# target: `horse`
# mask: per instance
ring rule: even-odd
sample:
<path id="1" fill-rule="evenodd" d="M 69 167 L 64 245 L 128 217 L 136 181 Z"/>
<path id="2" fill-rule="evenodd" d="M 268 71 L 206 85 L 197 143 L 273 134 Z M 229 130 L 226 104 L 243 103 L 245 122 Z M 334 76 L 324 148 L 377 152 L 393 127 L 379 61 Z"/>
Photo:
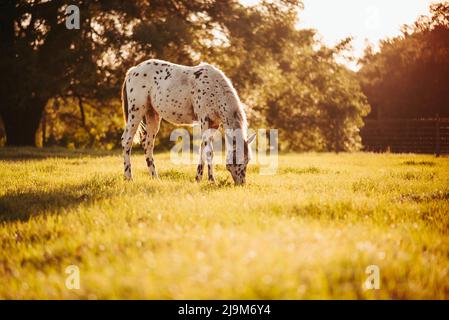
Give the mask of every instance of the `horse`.
<path id="1" fill-rule="evenodd" d="M 153 157 L 154 141 L 160 127 L 160 123 L 162 119 L 177 125 L 193 125 L 199 122 L 201 130 L 200 158 L 196 174 L 196 182 L 202 181 L 204 164 L 207 163 L 209 181 L 215 183 L 213 167 L 213 141 L 216 130 L 221 126 L 226 131 L 226 168 L 230 173 L 236 185 L 245 184 L 247 165 L 251 158 L 250 144 L 255 140 L 255 134 L 247 138 L 247 121 L 245 112 L 238 95 L 231 82 L 220 69 L 205 62 L 195 66 L 186 66 L 155 59 L 149 59 L 131 68 L 127 71 L 122 88 L 122 102 L 125 124 L 125 129 L 121 139 L 124 161 L 124 175 L 127 180 L 132 180 L 130 156 L 135 134 L 139 131 L 140 141 L 145 151 L 145 158 L 148 169 L 153 179 L 158 177 Z"/>

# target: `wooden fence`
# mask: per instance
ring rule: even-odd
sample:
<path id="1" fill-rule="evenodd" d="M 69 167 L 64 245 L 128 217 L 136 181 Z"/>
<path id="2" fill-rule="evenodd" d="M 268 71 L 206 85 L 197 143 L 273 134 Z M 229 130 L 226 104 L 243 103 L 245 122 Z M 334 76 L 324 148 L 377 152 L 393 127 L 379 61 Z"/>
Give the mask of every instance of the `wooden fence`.
<path id="1" fill-rule="evenodd" d="M 361 130 L 361 135 L 364 149 L 368 151 L 382 152 L 387 151 L 402 153 L 423 153 L 440 155 L 441 154 L 449 154 L 449 118 L 437 118 L 430 119 L 380 119 L 376 120 L 370 119 L 365 120 L 365 125 Z"/>

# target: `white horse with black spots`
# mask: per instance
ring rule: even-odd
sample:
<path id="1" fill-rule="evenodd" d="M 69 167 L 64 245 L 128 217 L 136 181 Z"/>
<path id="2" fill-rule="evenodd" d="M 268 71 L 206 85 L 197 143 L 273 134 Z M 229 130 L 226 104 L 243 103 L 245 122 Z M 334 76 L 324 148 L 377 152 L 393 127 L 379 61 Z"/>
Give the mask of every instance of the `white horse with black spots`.
<path id="1" fill-rule="evenodd" d="M 200 122 L 202 140 L 200 148 L 200 161 L 198 165 L 196 179 L 198 181 L 202 180 L 204 164 L 207 163 L 209 181 L 215 182 L 213 170 L 213 140 L 215 132 L 221 124 L 226 132 L 227 143 L 226 154 L 226 167 L 230 172 L 235 184 L 244 184 L 246 177 L 246 169 L 251 156 L 249 144 L 254 141 L 255 134 L 247 139 L 247 125 L 246 116 L 238 96 L 229 79 L 218 69 L 211 65 L 203 63 L 192 67 L 175 64 L 160 60 L 150 59 L 128 70 L 122 89 L 122 101 L 125 117 L 126 127 L 122 137 L 122 143 L 124 159 L 124 173 L 126 179 L 132 179 L 130 156 L 134 137 L 138 129 L 140 130 L 140 139 L 145 152 L 145 157 L 148 168 L 152 177 L 157 177 L 153 156 L 154 140 L 159 130 L 161 119 L 179 125 L 191 125 Z"/>

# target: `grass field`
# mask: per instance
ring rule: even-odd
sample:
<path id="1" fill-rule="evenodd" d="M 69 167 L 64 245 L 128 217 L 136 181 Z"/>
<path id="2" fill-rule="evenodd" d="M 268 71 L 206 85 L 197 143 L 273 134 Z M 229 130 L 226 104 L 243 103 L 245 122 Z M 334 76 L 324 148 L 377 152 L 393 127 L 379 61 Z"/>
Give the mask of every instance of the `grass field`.
<path id="1" fill-rule="evenodd" d="M 125 182 L 122 177 L 122 158 L 118 152 L 72 151 L 57 149 L 20 149 L 2 148 L 0 155 L 0 298 L 75 298 L 90 299 L 113 298 L 250 298 L 277 299 L 326 298 L 449 299 L 449 159 L 429 156 L 378 154 L 288 154 L 280 156 L 278 175 L 261 177 L 255 164 L 249 169 L 248 185 L 235 188 L 223 166 L 217 168 L 218 185 L 194 184 L 195 166 L 176 166 L 170 162 L 168 154 L 159 154 L 155 157 L 161 181 L 149 179 L 142 154 L 133 155 L 134 182 Z M 366 267 L 376 264 L 380 270 L 380 290 L 365 290 Z M 68 265 L 76 265 L 80 272 L 80 290 L 71 290 L 65 286 Z"/>

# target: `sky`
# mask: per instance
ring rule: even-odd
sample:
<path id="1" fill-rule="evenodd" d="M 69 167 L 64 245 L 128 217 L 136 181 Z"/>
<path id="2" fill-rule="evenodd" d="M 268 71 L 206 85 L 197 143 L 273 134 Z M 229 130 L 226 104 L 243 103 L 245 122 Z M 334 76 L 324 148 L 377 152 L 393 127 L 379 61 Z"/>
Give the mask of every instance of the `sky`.
<path id="1" fill-rule="evenodd" d="M 299 13 L 298 27 L 312 28 L 318 30 L 321 38 L 326 44 L 331 46 L 337 43 L 341 40 L 349 36 L 353 36 L 353 55 L 357 57 L 362 56 L 364 49 L 368 43 L 374 44 L 374 49 L 380 40 L 388 37 L 392 37 L 400 34 L 401 25 L 413 23 L 421 15 L 425 15 L 429 13 L 429 5 L 436 0 L 303 0 L 304 4 L 304 10 Z M 241 0 L 242 3 L 250 5 L 258 2 L 258 0 Z M 357 69 L 356 63 L 346 63 L 351 69 Z"/>

